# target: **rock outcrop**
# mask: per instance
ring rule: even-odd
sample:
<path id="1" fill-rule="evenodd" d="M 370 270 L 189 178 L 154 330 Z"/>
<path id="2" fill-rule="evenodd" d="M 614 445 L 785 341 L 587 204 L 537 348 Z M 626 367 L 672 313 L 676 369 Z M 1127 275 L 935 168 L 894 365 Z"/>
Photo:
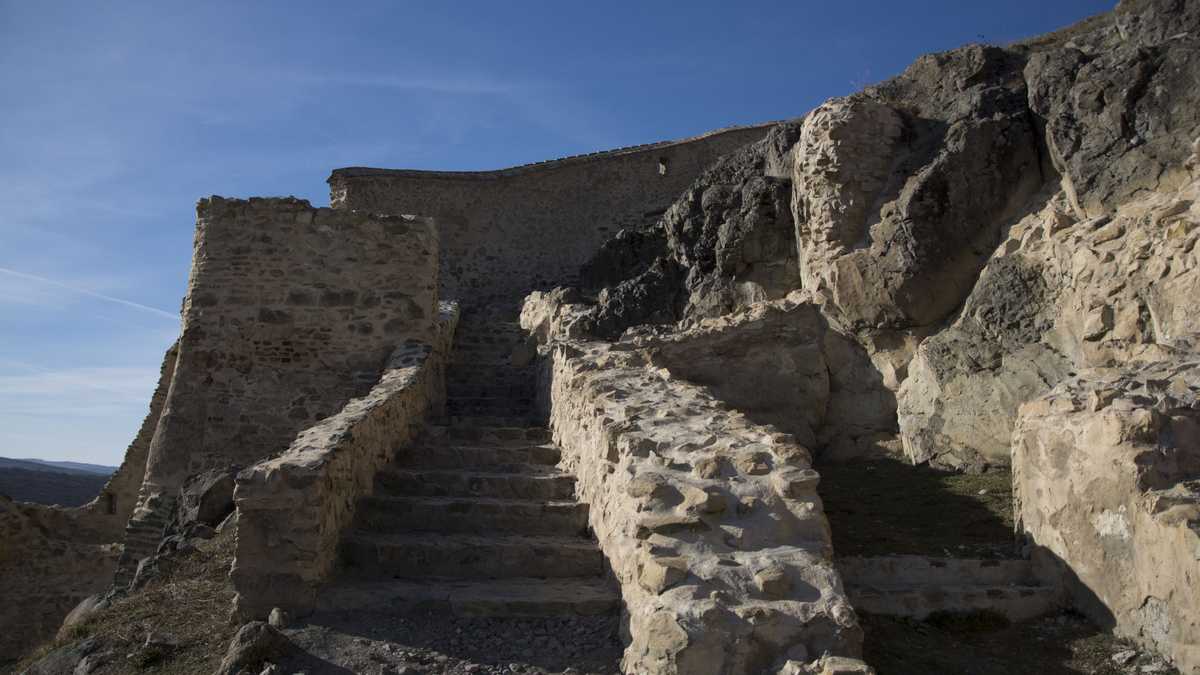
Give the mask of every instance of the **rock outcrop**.
<path id="1" fill-rule="evenodd" d="M 589 319 L 589 331 L 604 337 L 616 337 L 627 327 L 647 323 L 670 324 L 686 317 L 699 318 L 723 314 L 756 301 L 778 299 L 799 286 L 790 202 L 790 152 L 801 129 L 798 122 L 786 122 L 773 127 L 764 139 L 724 157 L 698 177 L 653 226 L 617 232 L 581 270 L 581 282 L 597 295 L 597 305 Z"/>
<path id="2" fill-rule="evenodd" d="M 1042 181 L 1034 124 L 1028 112 L 1019 56 L 996 47 L 972 46 L 951 52 L 923 57 L 897 78 L 846 99 L 833 99 L 807 116 L 794 156 L 793 207 L 804 288 L 825 295 L 854 328 L 901 328 L 936 323 L 956 307 L 969 292 L 982 265 L 998 241 L 1002 225 L 1017 214 Z"/>
<path id="3" fill-rule="evenodd" d="M 1035 398 L 1077 369 L 1137 357 L 1145 344 L 1166 344 L 1197 329 L 1186 308 L 1200 281 L 1193 257 L 1196 224 L 1193 141 L 1200 133 L 1194 88 L 1177 83 L 1200 72 L 1197 10 L 1187 3 L 1125 2 L 1109 17 L 1052 39 L 1037 40 L 1018 49 L 1031 51 L 1023 73 L 1029 87 L 1029 109 L 1045 130 L 1042 145 L 1055 170 L 1027 215 L 1009 230 L 952 325 L 923 343 L 898 398 L 905 448 L 910 458 L 959 469 L 1008 463 L 1008 442 L 1019 403 Z"/>
<path id="4" fill-rule="evenodd" d="M 1066 566 L 1076 607 L 1119 633 L 1171 658 L 1182 673 L 1200 672 L 1200 468 L 1200 362 L 1194 353 L 1165 352 L 1170 359 L 1140 366 L 1088 369 L 1060 384 L 1044 396 L 1022 406 L 1013 439 L 1014 480 L 1020 526 L 1044 555 Z"/>

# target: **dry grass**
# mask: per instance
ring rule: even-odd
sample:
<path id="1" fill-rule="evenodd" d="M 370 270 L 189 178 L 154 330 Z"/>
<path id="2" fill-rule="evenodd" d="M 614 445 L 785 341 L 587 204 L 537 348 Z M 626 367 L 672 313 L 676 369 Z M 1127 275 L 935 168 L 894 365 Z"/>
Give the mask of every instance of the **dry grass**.
<path id="1" fill-rule="evenodd" d="M 106 675 L 133 673 L 209 674 L 215 671 L 237 626 L 231 625 L 228 619 L 233 593 L 228 574 L 233 558 L 233 527 L 202 544 L 196 551 L 175 557 L 176 567 L 163 577 L 113 602 L 111 606 L 97 612 L 83 623 L 74 627 L 66 638 L 44 646 L 18 664 L 14 672 L 19 672 L 45 654 L 88 638 L 94 638 L 102 645 L 99 651 L 111 651 L 111 656 L 97 672 Z M 165 648 L 145 645 L 147 636 L 151 633 L 176 645 Z"/>

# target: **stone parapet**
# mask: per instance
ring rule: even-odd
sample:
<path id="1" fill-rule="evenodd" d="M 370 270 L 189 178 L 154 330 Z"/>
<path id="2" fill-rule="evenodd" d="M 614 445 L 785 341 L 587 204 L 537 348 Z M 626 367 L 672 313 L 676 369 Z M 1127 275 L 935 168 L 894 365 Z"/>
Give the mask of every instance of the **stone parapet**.
<path id="1" fill-rule="evenodd" d="M 334 572 L 339 538 L 352 520 L 359 498 L 372 493 L 377 472 L 394 458 L 396 451 L 414 438 L 431 412 L 438 414 L 444 402 L 444 381 L 446 358 L 458 317 L 457 305 L 443 303 L 437 332 L 429 344 L 412 340 L 394 351 L 381 377 L 368 394 L 351 400 L 341 411 L 302 431 L 283 455 L 256 464 L 238 475 L 235 497 L 238 517 L 237 554 L 231 578 L 237 591 L 236 610 L 243 617 L 264 619 L 274 606 L 302 615 L 314 609 L 317 590 Z"/>
<path id="2" fill-rule="evenodd" d="M 746 674 L 778 671 L 787 665 L 814 662 L 827 653 L 856 657 L 863 636 L 832 563 L 828 527 L 816 489 L 819 476 L 811 469 L 809 453 L 792 436 L 752 423 L 699 386 L 674 379 L 629 344 L 575 343 L 552 344 L 543 363 L 542 389 L 555 439 L 563 451 L 562 467 L 576 475 L 579 499 L 590 505 L 590 524 L 620 586 L 627 615 L 628 644 L 621 667 L 628 673 Z"/>
<path id="3" fill-rule="evenodd" d="M 723 155 L 764 137 L 772 124 L 718 130 L 697 137 L 493 171 L 475 172 L 441 172 L 352 168 L 335 170 L 329 179 L 332 205 L 339 210 L 355 209 L 378 213 L 421 213 L 438 220 L 443 264 L 439 281 L 443 296 L 462 300 L 467 316 L 480 307 L 514 310 L 528 291 L 570 283 L 603 242 L 622 228 L 653 224 L 700 173 Z"/>

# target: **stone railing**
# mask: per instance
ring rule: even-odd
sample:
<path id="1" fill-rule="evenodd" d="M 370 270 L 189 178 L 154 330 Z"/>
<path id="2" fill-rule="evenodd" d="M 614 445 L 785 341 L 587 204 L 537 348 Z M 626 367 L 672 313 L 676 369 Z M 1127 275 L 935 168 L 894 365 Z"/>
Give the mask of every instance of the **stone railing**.
<path id="1" fill-rule="evenodd" d="M 579 498 L 590 505 L 590 524 L 620 586 L 628 618 L 628 644 L 622 664 L 623 673 L 744 674 L 766 672 L 810 672 L 825 654 L 857 656 L 863 636 L 832 562 L 828 526 L 816 488 L 819 476 L 810 468 L 810 454 L 789 435 L 752 423 L 701 387 L 673 378 L 632 343 L 552 343 L 543 362 L 541 395 L 546 398 L 555 439 L 563 450 L 563 468 L 576 474 Z"/>
<path id="2" fill-rule="evenodd" d="M 334 572 L 339 536 L 352 520 L 358 499 L 371 493 L 377 471 L 392 459 L 396 451 L 415 437 L 431 410 L 435 415 L 444 403 L 445 362 L 458 317 L 457 305 L 442 303 L 438 333 L 432 345 L 411 340 L 393 353 L 380 379 L 366 396 L 353 399 L 338 413 L 301 432 L 285 453 L 244 470 L 238 477 L 235 496 L 238 518 L 237 552 L 232 577 L 237 594 L 235 611 L 244 618 L 264 618 L 274 606 L 302 615 L 313 609 L 317 589 Z"/>

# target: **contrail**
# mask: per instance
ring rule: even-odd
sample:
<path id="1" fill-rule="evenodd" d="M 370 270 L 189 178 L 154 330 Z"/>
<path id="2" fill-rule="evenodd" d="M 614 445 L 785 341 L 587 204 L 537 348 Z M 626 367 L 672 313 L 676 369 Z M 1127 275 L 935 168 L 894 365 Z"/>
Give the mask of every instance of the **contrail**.
<path id="1" fill-rule="evenodd" d="M 95 292 L 87 289 L 74 286 L 51 279 L 0 267 L 0 273 L 57 287 L 79 294 L 145 311 L 173 320 L 179 320 L 178 316 L 157 308 Z"/>

